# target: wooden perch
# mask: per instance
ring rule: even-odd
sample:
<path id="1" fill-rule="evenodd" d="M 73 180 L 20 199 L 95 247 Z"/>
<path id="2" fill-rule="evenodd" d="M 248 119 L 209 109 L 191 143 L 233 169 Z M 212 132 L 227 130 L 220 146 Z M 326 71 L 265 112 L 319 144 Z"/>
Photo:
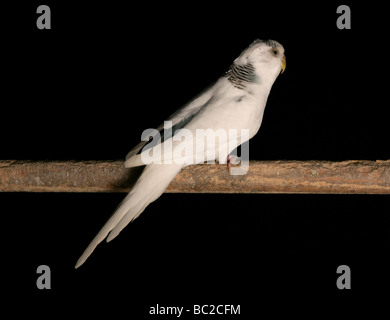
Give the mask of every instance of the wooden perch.
<path id="1" fill-rule="evenodd" d="M 229 175 L 226 165 L 199 165 L 186 167 L 181 172 L 171 183 L 165 192 L 172 193 L 307 193 L 330 194 L 390 194 L 390 160 L 382 161 L 357 161 L 353 160 L 340 162 L 320 161 L 251 161 L 247 175 L 237 176 Z M 45 192 L 128 192 L 142 171 L 143 167 L 128 169 L 124 169 L 122 161 L 30 161 L 0 160 L 0 191 Z"/>

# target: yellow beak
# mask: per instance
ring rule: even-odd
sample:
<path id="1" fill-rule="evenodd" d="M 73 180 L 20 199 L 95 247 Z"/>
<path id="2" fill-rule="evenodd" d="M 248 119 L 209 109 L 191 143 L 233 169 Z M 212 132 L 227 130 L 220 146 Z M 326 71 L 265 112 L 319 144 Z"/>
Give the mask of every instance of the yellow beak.
<path id="1" fill-rule="evenodd" d="M 281 74 L 283 73 L 286 68 L 286 58 L 284 54 L 283 56 L 281 66 Z"/>

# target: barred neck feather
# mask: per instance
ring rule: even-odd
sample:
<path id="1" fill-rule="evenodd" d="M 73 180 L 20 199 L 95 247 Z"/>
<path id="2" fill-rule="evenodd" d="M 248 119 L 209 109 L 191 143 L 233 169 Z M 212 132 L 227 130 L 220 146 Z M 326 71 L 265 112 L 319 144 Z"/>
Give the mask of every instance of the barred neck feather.
<path id="1" fill-rule="evenodd" d="M 239 89 L 245 90 L 248 83 L 254 83 L 256 78 L 255 69 L 251 63 L 246 63 L 248 64 L 242 65 L 233 64 L 225 74 L 224 76 L 227 77 L 231 84 L 235 87 Z"/>

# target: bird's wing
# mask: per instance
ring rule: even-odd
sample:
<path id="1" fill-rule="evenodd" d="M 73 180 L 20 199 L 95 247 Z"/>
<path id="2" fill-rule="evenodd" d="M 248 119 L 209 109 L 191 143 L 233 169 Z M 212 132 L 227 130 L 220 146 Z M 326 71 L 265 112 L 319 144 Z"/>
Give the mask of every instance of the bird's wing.
<path id="1" fill-rule="evenodd" d="M 209 102 L 212 97 L 215 90 L 215 84 L 211 85 L 185 105 L 169 117 L 167 121 L 172 121 L 172 128 L 171 132 L 175 133 L 177 129 L 178 130 L 184 127 L 187 123 L 191 121 L 196 114 Z M 127 154 L 126 158 L 125 167 L 128 168 L 138 166 L 140 166 L 144 164 L 141 159 L 141 149 L 145 147 L 157 134 L 161 135 L 161 142 L 165 141 L 173 137 L 170 136 L 164 136 L 165 133 L 163 129 L 165 124 L 161 124 L 154 132 L 149 135 L 149 141 L 142 141 Z M 145 148 L 143 152 L 149 149 L 150 148 Z"/>
<path id="2" fill-rule="evenodd" d="M 234 88 L 225 78 L 220 78 L 209 92 L 198 100 L 199 104 L 189 105 L 172 117 L 175 121 L 173 127 L 168 131 L 172 136 L 162 136 L 161 143 L 147 145 L 140 153 L 126 160 L 125 165 L 128 168 L 145 164 L 143 159 L 147 159 L 152 163 L 201 163 L 205 161 L 212 161 L 216 160 L 225 162 L 228 154 L 244 141 L 240 130 L 246 128 L 251 129 L 252 123 L 257 123 L 258 120 L 253 113 L 256 109 L 256 99 L 250 94 Z M 230 129 L 236 130 L 237 134 L 235 137 L 229 136 Z M 165 145 L 171 144 L 169 148 L 175 152 L 165 152 Z M 194 149 L 186 154 L 186 151 L 195 145 L 196 150 Z M 185 155 L 175 149 L 180 145 L 179 150 L 184 152 Z M 198 136 L 198 130 L 205 134 Z M 223 157 L 217 155 L 221 149 L 220 155 L 227 154 Z M 189 130 L 191 136 L 185 136 Z M 226 135 L 225 141 L 220 139 Z M 186 129 L 186 132 L 179 129 Z M 164 129 L 160 133 L 165 133 Z"/>

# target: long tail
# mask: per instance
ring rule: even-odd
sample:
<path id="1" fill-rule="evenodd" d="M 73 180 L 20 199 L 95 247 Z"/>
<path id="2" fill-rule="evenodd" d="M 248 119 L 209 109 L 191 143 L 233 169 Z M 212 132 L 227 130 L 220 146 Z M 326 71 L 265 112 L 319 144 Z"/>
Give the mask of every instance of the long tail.
<path id="1" fill-rule="evenodd" d="M 91 242 L 77 262 L 75 268 L 80 267 L 92 253 L 98 244 L 107 237 L 107 242 L 108 242 L 115 238 L 121 231 L 125 227 L 133 220 L 139 216 L 149 204 L 159 198 L 176 175 L 178 174 L 182 167 L 181 165 L 173 164 L 151 164 L 146 167 L 135 185 L 100 231 Z"/>

